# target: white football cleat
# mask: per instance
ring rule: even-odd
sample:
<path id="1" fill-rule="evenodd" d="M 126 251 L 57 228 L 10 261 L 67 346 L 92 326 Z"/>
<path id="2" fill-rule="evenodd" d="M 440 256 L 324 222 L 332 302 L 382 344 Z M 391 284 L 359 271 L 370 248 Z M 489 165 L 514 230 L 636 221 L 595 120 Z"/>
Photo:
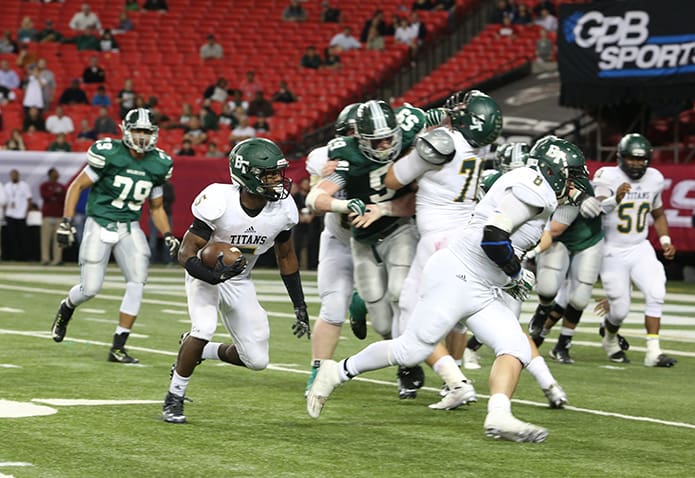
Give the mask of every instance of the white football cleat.
<path id="1" fill-rule="evenodd" d="M 452 390 L 450 390 L 439 402 L 428 405 L 430 409 L 439 410 L 453 410 L 468 403 L 477 401 L 476 393 L 474 388 L 468 381 L 463 381 Z"/>
<path id="2" fill-rule="evenodd" d="M 551 384 L 549 388 L 543 390 L 543 391 L 549 402 L 551 408 L 556 409 L 562 408 L 568 403 L 568 399 L 566 394 L 560 385 L 556 382 Z"/>
<path id="3" fill-rule="evenodd" d="M 484 426 L 486 436 L 497 439 L 501 438 L 512 441 L 538 443 L 545 441 L 548 435 L 548 431 L 544 428 L 528 423 L 522 421 L 516 418 L 509 412 L 497 411 L 488 412 Z"/>
<path id="4" fill-rule="evenodd" d="M 473 370 L 481 368 L 477 352 L 469 348 L 465 348 L 463 356 L 463 365 L 464 369 Z"/>
<path id="5" fill-rule="evenodd" d="M 315 379 L 309 391 L 307 398 L 307 413 L 313 418 L 318 418 L 328 398 L 333 391 L 341 382 L 339 377 L 338 364 L 335 360 L 326 359 L 322 361 Z"/>

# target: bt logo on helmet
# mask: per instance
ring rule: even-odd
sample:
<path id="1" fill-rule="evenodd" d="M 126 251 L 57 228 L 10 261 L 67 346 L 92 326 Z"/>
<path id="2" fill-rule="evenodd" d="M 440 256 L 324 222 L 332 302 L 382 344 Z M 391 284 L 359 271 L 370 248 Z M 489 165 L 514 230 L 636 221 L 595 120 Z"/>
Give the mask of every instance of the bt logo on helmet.
<path id="1" fill-rule="evenodd" d="M 249 161 L 244 159 L 243 156 L 239 155 L 235 155 L 235 160 L 234 167 L 241 170 L 243 174 L 247 172 L 247 166 L 249 165 Z"/>
<path id="2" fill-rule="evenodd" d="M 565 152 L 560 148 L 556 145 L 551 145 L 548 149 L 546 155 L 551 158 L 553 159 L 565 161 L 567 160 L 567 156 Z"/>

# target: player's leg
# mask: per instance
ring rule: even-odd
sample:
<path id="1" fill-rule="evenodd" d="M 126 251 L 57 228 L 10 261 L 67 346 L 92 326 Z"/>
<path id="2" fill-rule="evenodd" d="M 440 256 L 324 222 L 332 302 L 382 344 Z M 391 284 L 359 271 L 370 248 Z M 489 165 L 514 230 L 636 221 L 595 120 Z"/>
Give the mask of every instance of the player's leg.
<path id="1" fill-rule="evenodd" d="M 392 315 L 393 313 L 391 304 L 387 295 L 387 278 L 385 265 L 372 246 L 355 240 L 351 238 L 351 248 L 353 263 L 353 274 L 355 288 L 364 301 L 374 329 L 380 335 L 385 338 L 390 338 L 391 334 Z"/>
<path id="2" fill-rule="evenodd" d="M 600 275 L 603 287 L 609 303 L 609 312 L 605 315 L 603 324 L 599 332 L 603 335 L 602 346 L 611 361 L 626 363 L 630 361 L 625 354 L 626 347 L 621 347 L 618 332 L 621 325 L 628 314 L 631 301 L 630 266 L 627 260 L 629 256 L 627 251 L 614 248 L 604 248 Z"/>
<path id="3" fill-rule="evenodd" d="M 80 276 L 80 283 L 72 287 L 69 291 L 67 297 L 61 300 L 59 307 L 52 324 L 52 336 L 54 341 L 60 342 L 64 339 L 69 321 L 70 321 L 76 307 L 94 297 L 101 289 L 113 245 L 103 242 L 100 236 L 101 228 L 93 219 L 88 218 L 85 224 L 84 233 L 79 252 Z"/>
<path id="4" fill-rule="evenodd" d="M 550 248 L 539 255 L 538 260 L 537 280 L 536 287 L 539 299 L 539 304 L 529 324 L 529 333 L 538 345 L 542 344 L 544 338 L 542 334 L 545 329 L 549 330 L 552 326 L 561 316 L 557 317 L 551 314 L 553 307 L 553 300 L 565 278 L 569 265 L 569 253 L 565 245 L 560 242 L 554 242 Z"/>

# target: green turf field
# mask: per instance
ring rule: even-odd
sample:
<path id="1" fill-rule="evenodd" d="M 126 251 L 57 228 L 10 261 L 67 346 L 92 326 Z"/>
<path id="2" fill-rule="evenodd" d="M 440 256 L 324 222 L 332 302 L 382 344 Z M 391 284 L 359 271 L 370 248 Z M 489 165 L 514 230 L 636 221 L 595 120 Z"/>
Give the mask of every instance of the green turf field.
<path id="1" fill-rule="evenodd" d="M 528 373 L 523 373 L 513 409 L 517 417 L 548 427 L 550 435 L 544 444 L 518 444 L 485 438 L 483 431 L 487 394 L 487 377 L 492 358 L 488 350 L 481 349 L 483 370 L 464 372 L 475 381 L 480 401 L 466 408 L 447 412 L 429 410 L 426 405 L 438 400 L 439 379 L 428 369 L 426 386 L 413 401 L 398 401 L 394 369 L 371 372 L 336 390 L 318 421 L 307 416 L 303 394 L 311 357 L 309 341 L 291 336 L 292 308 L 277 271 L 254 271 L 259 297 L 271 316 L 271 366 L 261 373 L 208 361 L 197 369 L 187 393 L 194 401 L 186 404 L 187 425 L 172 425 L 160 421 L 161 402 L 169 386 L 169 369 L 177 351 L 179 334 L 189 328 L 181 268 L 153 268 L 141 312 L 128 344 L 130 352 L 141 360 L 141 365 L 127 366 L 106 362 L 123 289 L 120 271 L 110 268 L 101 296 L 78 308 L 62 344 L 50 340 L 49 329 L 59 301 L 78 279 L 77 267 L 48 268 L 3 264 L 0 268 L 0 477 L 382 477 L 462 477 L 687 477 L 695 475 L 695 373 L 695 285 L 669 283 L 662 327 L 662 348 L 680 361 L 673 369 L 651 369 L 643 367 L 644 345 L 640 294 L 635 294 L 632 312 L 621 332 L 630 339 L 632 364 L 612 364 L 606 360 L 597 332 L 598 320 L 589 308 L 582 321 L 572 349 L 575 365 L 560 365 L 548 360 L 553 373 L 569 395 L 570 405 L 564 410 L 549 410 L 544 396 Z M 357 340 L 346 326 L 336 357 L 343 358 L 376 338 L 372 330 L 364 342 Z M 303 274 L 311 315 L 316 316 L 319 304 L 314 273 Z M 52 414 L 18 418 L 2 417 L 31 408 Z M 524 306 L 524 326 L 535 305 L 534 300 Z M 547 355 L 557 331 L 540 350 Z M 222 326 L 218 328 L 219 340 L 229 340 Z"/>

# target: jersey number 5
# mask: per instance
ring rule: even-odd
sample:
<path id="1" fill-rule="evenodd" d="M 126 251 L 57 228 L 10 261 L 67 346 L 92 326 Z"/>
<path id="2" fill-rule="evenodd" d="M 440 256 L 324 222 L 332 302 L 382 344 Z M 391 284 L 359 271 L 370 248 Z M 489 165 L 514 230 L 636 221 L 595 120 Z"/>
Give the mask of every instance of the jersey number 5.
<path id="1" fill-rule="evenodd" d="M 117 209 L 121 209 L 127 204 L 128 208 L 134 211 L 139 211 L 144 201 L 149 195 L 153 185 L 152 182 L 145 180 L 139 180 L 134 182 L 132 178 L 125 176 L 116 175 L 114 178 L 113 186 L 117 188 L 122 188 L 118 197 L 111 201 L 111 205 Z"/>

